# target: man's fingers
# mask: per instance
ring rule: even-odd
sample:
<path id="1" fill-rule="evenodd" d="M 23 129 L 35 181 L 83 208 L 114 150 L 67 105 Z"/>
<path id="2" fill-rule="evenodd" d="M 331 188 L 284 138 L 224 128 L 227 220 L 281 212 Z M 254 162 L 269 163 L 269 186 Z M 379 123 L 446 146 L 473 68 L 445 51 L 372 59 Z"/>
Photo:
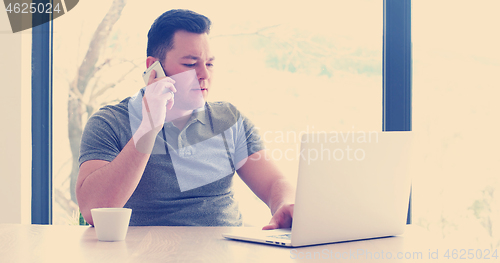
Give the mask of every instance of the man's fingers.
<path id="1" fill-rule="evenodd" d="M 165 85 L 165 89 L 166 87 L 165 93 L 168 92 L 173 91 L 174 93 L 177 92 L 177 91 L 174 85 L 172 84 L 175 84 L 175 80 L 172 79 L 168 77 L 164 77 L 161 79 L 157 81 L 160 82 L 166 82 Z"/>
<path id="2" fill-rule="evenodd" d="M 177 91 L 173 84 L 169 82 L 163 82 L 163 79 L 159 80 L 155 78 L 154 83 L 153 83 L 147 86 L 146 89 L 145 95 L 147 96 L 151 95 L 155 97 L 160 97 L 167 100 L 171 99 L 173 93 L 177 92 Z"/>
<path id="3" fill-rule="evenodd" d="M 167 109 L 170 110 L 171 110 L 174 104 L 174 97 L 170 98 L 167 102 Z"/>
<path id="4" fill-rule="evenodd" d="M 267 225 L 262 228 L 262 230 L 269 230 L 276 229 L 280 226 L 276 223 L 274 222 L 273 221 L 272 219 L 271 222 Z"/>
<path id="5" fill-rule="evenodd" d="M 148 85 L 152 84 L 153 83 L 155 78 L 156 78 L 156 71 L 154 70 L 152 70 L 150 76 L 149 75 Z"/>
<path id="6" fill-rule="evenodd" d="M 287 210 L 290 217 L 291 218 L 293 218 L 294 204 L 292 204 L 288 207 L 291 207 Z"/>
<path id="7" fill-rule="evenodd" d="M 293 214 L 294 206 L 293 204 L 290 205 L 282 206 L 273 216 L 270 221 L 268 225 L 265 226 L 261 229 L 265 230 L 268 230 L 280 228 L 287 228 L 291 227 L 293 218 Z"/>
<path id="8" fill-rule="evenodd" d="M 177 91 L 174 85 L 173 81 L 175 81 L 167 77 L 161 77 L 163 78 L 158 78 L 153 80 L 147 87 L 147 92 L 156 94 L 155 96 L 169 93 L 171 91 L 175 93 Z"/>
<path id="9" fill-rule="evenodd" d="M 277 213 L 271 218 L 271 219 L 267 226 L 265 226 L 261 229 L 264 230 L 269 230 L 276 229 L 280 227 L 280 223 L 279 222 L 281 219 Z"/>
<path id="10" fill-rule="evenodd" d="M 173 87 L 173 83 L 174 85 L 176 81 L 173 79 L 169 77 L 158 77 L 157 79 L 156 71 L 152 70 L 152 72 L 149 77 L 148 84 L 146 85 L 150 85 L 154 83 L 159 83 L 164 82 L 165 86 L 172 87 Z M 176 91 L 175 86 L 173 90 L 175 93 Z"/>
<path id="11" fill-rule="evenodd" d="M 169 77 L 165 77 L 165 81 L 169 82 L 173 84 L 177 83 L 176 82 L 175 80 Z"/>

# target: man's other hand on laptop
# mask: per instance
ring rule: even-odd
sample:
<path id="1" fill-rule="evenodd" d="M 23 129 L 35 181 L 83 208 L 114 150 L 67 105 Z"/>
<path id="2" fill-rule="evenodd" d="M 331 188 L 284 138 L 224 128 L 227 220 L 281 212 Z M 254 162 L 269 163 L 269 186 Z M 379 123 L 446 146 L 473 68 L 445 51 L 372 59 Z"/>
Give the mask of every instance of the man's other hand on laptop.
<path id="1" fill-rule="evenodd" d="M 282 228 L 290 228 L 292 224 L 293 212 L 294 204 L 283 204 L 282 206 L 278 208 L 272 217 L 268 225 L 265 226 L 261 229 L 265 230 L 268 230 Z"/>

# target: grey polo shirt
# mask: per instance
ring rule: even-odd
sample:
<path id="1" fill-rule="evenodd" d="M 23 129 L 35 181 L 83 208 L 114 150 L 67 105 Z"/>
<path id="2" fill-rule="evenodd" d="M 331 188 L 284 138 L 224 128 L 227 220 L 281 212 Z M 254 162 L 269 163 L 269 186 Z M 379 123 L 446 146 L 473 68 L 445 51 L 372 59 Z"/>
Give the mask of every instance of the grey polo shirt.
<path id="1" fill-rule="evenodd" d="M 186 225 L 209 226 L 241 226 L 242 221 L 237 202 L 233 197 L 232 180 L 235 171 L 245 158 L 263 149 L 263 144 L 253 124 L 232 105 L 225 102 L 205 103 L 203 108 L 194 111 L 186 126 L 181 131 L 171 123 L 166 123 L 158 135 L 151 155 L 138 186 L 124 207 L 133 208 L 130 225 Z M 88 120 L 82 136 L 79 163 L 91 160 L 102 160 L 111 161 L 116 157 L 131 138 L 141 120 L 138 102 L 143 100 L 136 95 L 117 104 L 103 107 Z"/>

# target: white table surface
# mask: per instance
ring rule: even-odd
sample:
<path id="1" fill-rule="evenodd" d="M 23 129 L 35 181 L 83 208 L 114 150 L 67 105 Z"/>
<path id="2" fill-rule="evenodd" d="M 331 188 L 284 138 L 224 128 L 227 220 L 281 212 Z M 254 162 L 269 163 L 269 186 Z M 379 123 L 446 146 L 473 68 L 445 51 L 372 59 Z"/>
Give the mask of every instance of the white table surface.
<path id="1" fill-rule="evenodd" d="M 221 234 L 234 230 L 230 227 L 130 227 L 125 241 L 113 242 L 101 242 L 97 240 L 95 228 L 87 226 L 57 226 L 0 224 L 0 262 L 63 262 L 67 263 L 86 262 L 230 262 L 417 262 L 456 262 L 452 259 L 443 258 L 445 246 L 435 242 L 435 238 L 422 228 L 409 225 L 404 235 L 400 236 L 358 241 L 294 248 L 279 247 L 225 239 Z M 435 252 L 439 249 L 439 260 L 429 260 L 429 253 Z M 500 262 L 493 260 L 480 260 L 480 262 Z M 411 254 L 412 259 L 408 260 L 403 258 Z M 459 262 L 474 262 L 468 259 Z M 392 259 L 386 259 L 390 254 Z M 403 259 L 397 259 L 399 254 Z"/>

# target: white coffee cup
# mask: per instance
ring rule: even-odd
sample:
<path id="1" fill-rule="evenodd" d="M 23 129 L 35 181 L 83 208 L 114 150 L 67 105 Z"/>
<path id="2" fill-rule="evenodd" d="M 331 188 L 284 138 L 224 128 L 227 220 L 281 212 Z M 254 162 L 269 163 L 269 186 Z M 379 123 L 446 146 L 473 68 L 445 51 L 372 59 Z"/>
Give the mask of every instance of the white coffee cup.
<path id="1" fill-rule="evenodd" d="M 132 209 L 126 208 L 95 208 L 91 210 L 92 217 L 98 240 L 103 241 L 120 241 L 125 239 L 127 233 L 131 215 Z"/>

